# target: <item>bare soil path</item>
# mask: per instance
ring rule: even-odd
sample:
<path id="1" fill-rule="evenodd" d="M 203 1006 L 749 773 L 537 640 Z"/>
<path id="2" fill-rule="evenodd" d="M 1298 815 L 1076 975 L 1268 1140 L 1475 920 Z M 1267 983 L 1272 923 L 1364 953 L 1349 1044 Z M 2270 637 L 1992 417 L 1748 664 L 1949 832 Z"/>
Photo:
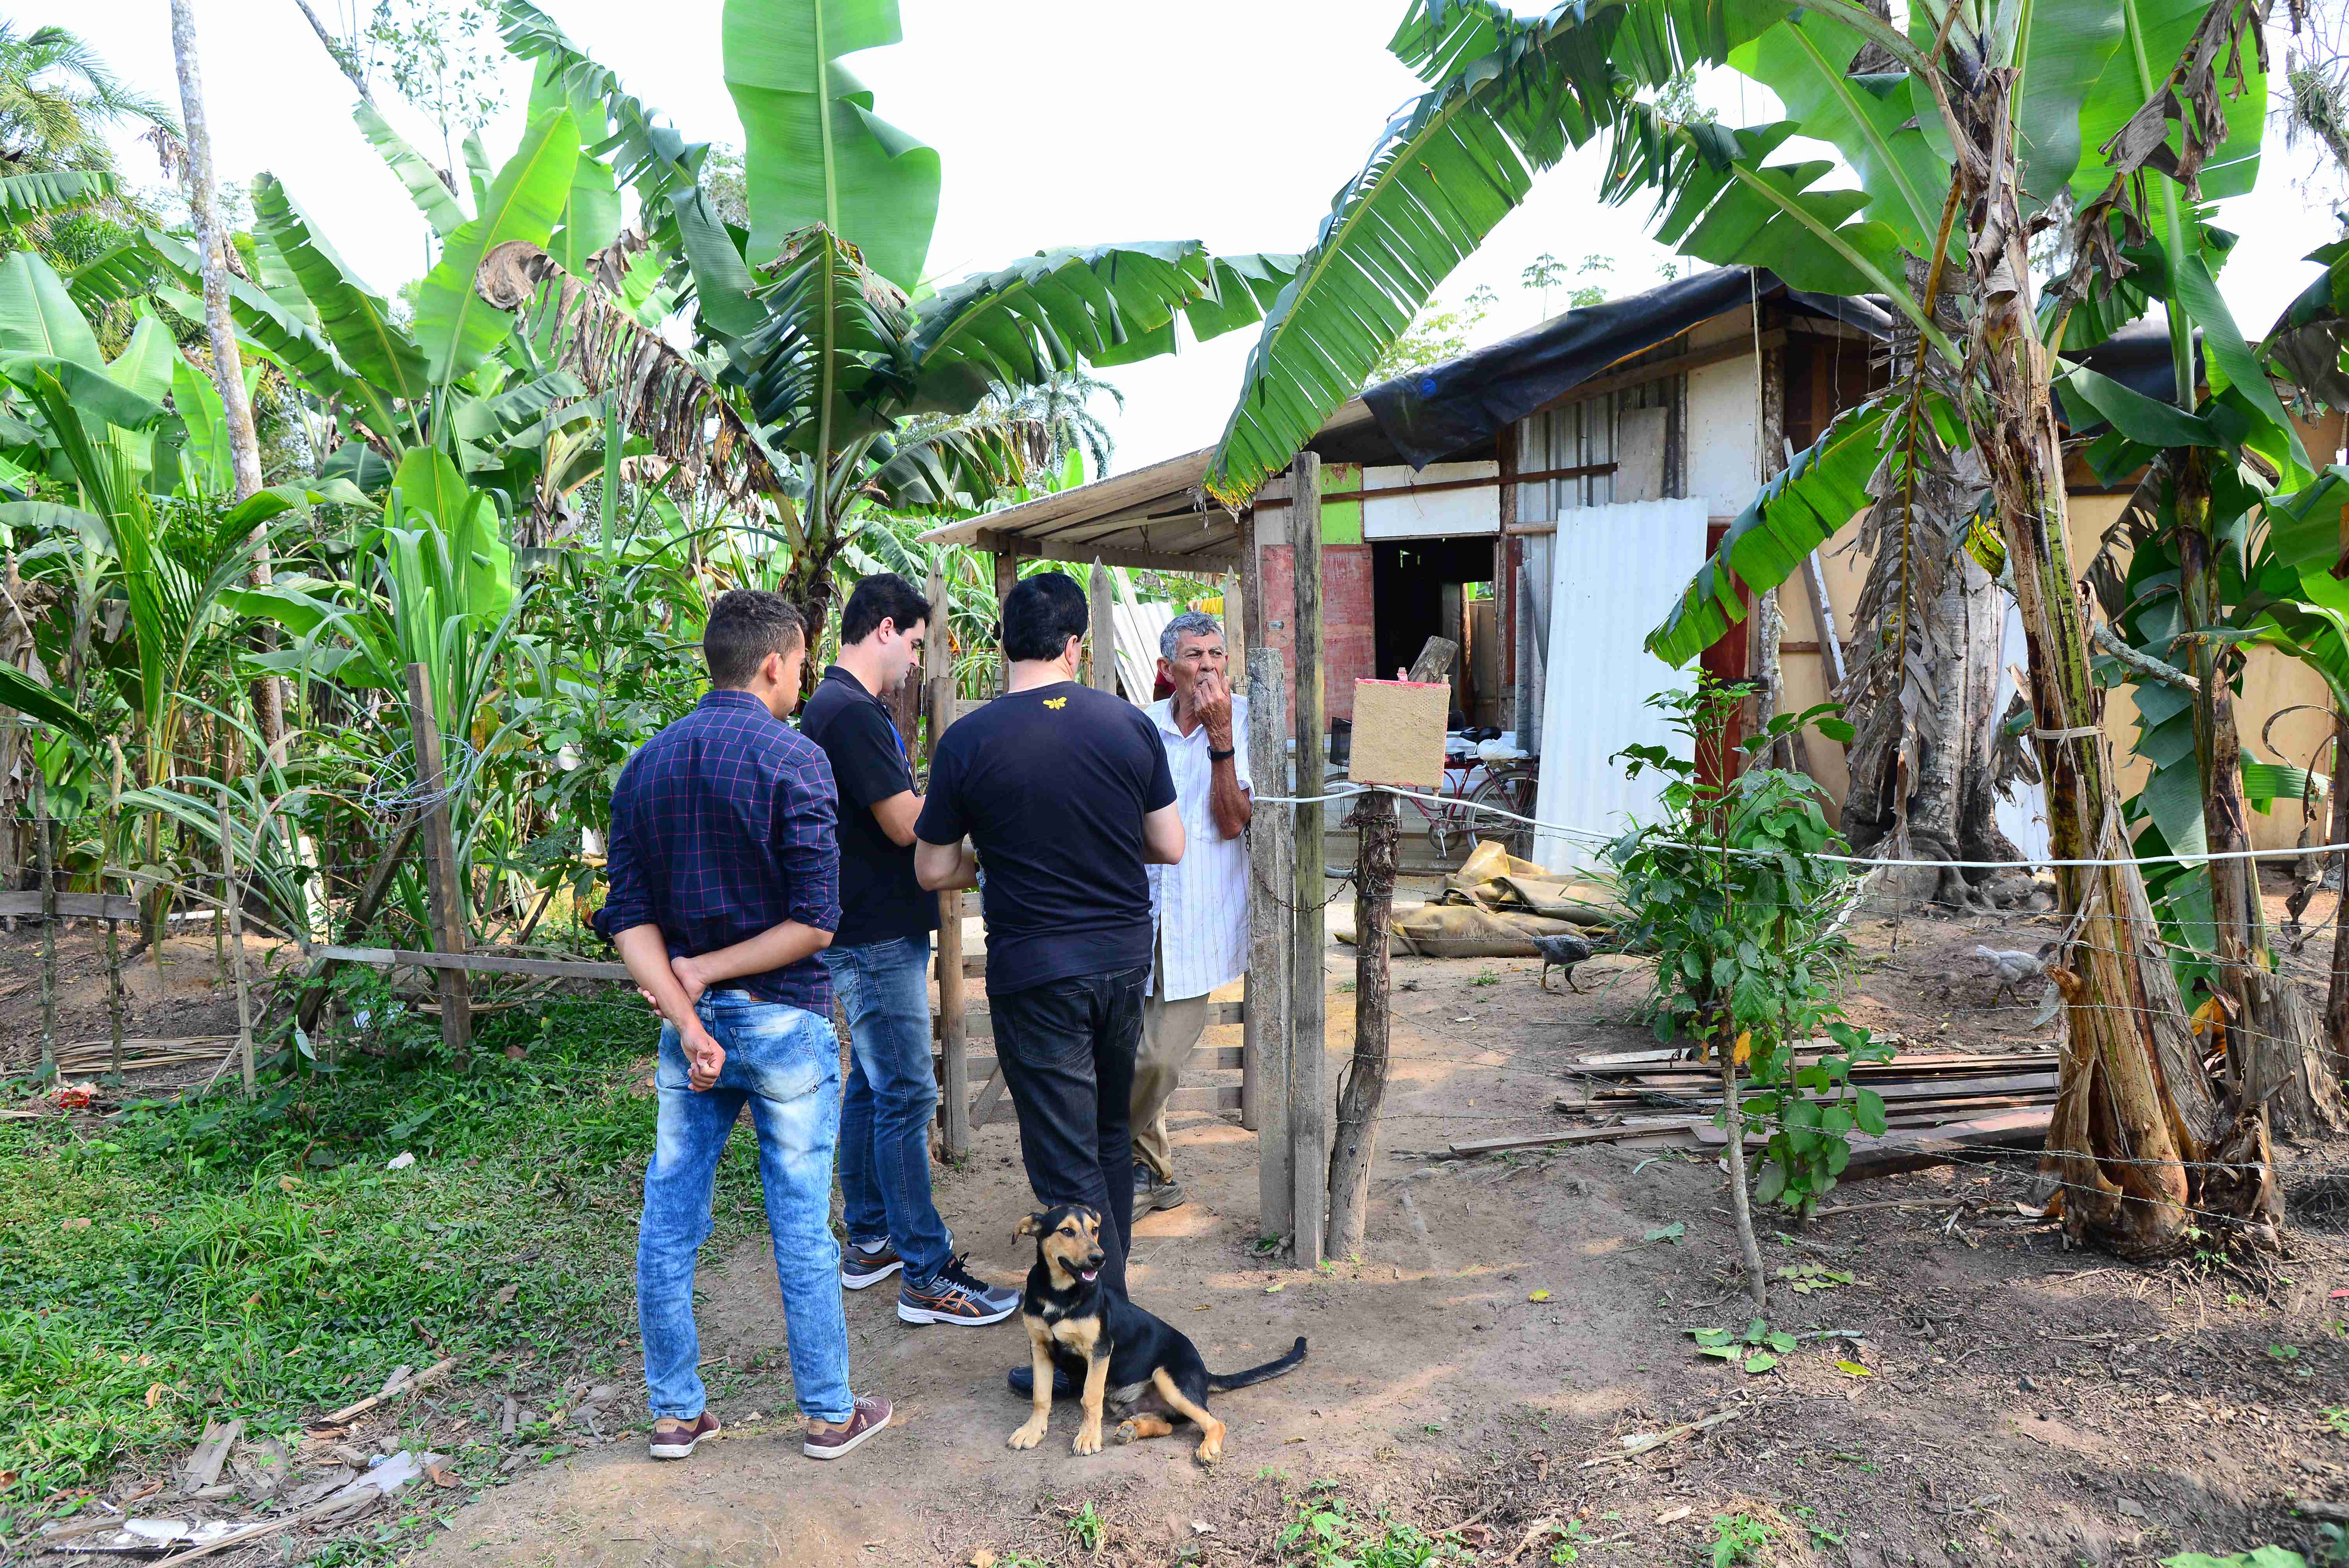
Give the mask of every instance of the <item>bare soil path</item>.
<path id="1" fill-rule="evenodd" d="M 897 1401 L 897 1428 L 835 1466 L 803 1460 L 787 1408 L 781 1317 L 763 1242 L 747 1242 L 705 1268 L 700 1323 L 724 1438 L 679 1465 L 648 1463 L 636 1432 L 547 1461 L 471 1505 L 414 1560 L 436 1568 L 546 1563 L 641 1565 L 1031 1563 L 1291 1563 L 1275 1539 L 1301 1504 L 1447 1528 L 1485 1563 L 1559 1562 L 1557 1529 L 1580 1531 L 1582 1562 L 1679 1565 L 1706 1561 L 1715 1515 L 1746 1517 L 1771 1532 L 1775 1563 L 2142 1564 L 2187 1548 L 2226 1553 L 2272 1540 L 2314 1553 L 2314 1525 L 2290 1511 L 2293 1497 L 2349 1497 L 2349 1146 L 2296 1150 L 2290 1183 L 2304 1212 L 2284 1258 L 2247 1272 L 2205 1259 L 2147 1271 L 2075 1253 L 2020 1211 L 2035 1191 L 2028 1159 L 1992 1159 L 1847 1189 L 1836 1202 L 1936 1205 L 1831 1214 L 1769 1246 L 1772 1266 L 1853 1276 L 1774 1297 L 1772 1326 L 1815 1337 L 1762 1374 L 1692 1354 L 1689 1327 L 1742 1325 L 1722 1176 L 1710 1162 L 1637 1146 L 1434 1162 L 1450 1139 L 1542 1128 L 1570 1057 L 1645 1038 L 1626 1018 L 1645 978 L 1634 961 L 1604 958 L 1582 971 L 1590 996 L 1541 994 L 1532 962 L 1397 960 L 1391 1090 L 1365 1257 L 1311 1274 L 1273 1266 L 1257 1253 L 1254 1135 L 1204 1115 L 1177 1124 L 1178 1167 L 1192 1201 L 1137 1225 L 1134 1297 L 1196 1338 L 1212 1367 L 1253 1365 L 1308 1336 L 1310 1359 L 1292 1377 L 1217 1400 L 1233 1430 L 1221 1466 L 1203 1470 L 1180 1437 L 1073 1458 L 1074 1410 L 1060 1409 L 1044 1446 L 1016 1454 L 1002 1440 L 1025 1414 L 1002 1376 L 1025 1352 L 1015 1323 L 976 1331 L 899 1325 L 886 1288 L 848 1299 L 855 1382 Z M 2025 946 L 2030 916 L 1865 925 L 1856 1015 L 1934 1048 L 2005 1049 L 2029 1037 L 2030 1007 L 1991 1006 L 1972 945 Z M 981 1274 L 1011 1281 L 1027 1264 L 1011 1227 L 1030 1206 L 1011 1126 L 983 1128 L 964 1170 L 940 1175 L 941 1204 Z M 1349 954 L 1330 954 L 1330 1082 L 1350 1046 Z M 1729 1420 L 1628 1459 L 1624 1441 L 1727 1412 Z"/>

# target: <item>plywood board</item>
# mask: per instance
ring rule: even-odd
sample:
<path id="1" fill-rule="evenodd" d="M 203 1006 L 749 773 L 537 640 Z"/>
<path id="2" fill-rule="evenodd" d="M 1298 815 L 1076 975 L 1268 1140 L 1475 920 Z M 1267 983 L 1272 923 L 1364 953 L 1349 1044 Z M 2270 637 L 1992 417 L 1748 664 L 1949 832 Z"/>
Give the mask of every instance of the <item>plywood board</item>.
<path id="1" fill-rule="evenodd" d="M 1354 686 L 1352 748 L 1349 777 L 1355 782 L 1382 784 L 1422 789 L 1439 789 L 1444 781 L 1444 748 L 1451 695 L 1450 684 L 1356 680 Z"/>
<path id="2" fill-rule="evenodd" d="M 1436 463 L 1417 470 L 1402 465 L 1364 467 L 1362 472 L 1361 534 L 1366 540 L 1491 535 L 1499 532 L 1497 462 L 1486 461 Z M 1416 494 L 1379 494 L 1382 490 L 1402 490 L 1408 487 L 1475 480 L 1493 480 L 1493 486 L 1422 491 Z"/>

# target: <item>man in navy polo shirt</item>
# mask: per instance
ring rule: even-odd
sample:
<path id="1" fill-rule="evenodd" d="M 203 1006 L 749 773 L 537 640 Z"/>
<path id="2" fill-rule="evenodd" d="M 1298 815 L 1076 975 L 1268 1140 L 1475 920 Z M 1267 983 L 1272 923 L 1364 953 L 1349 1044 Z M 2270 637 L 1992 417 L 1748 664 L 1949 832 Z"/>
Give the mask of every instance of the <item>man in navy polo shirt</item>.
<path id="1" fill-rule="evenodd" d="M 882 697 L 897 690 L 919 665 L 932 607 L 903 577 L 885 573 L 862 579 L 843 610 L 840 652 L 802 714 L 802 733 L 824 749 L 839 790 L 842 913 L 833 944 L 820 955 L 840 993 L 850 1027 L 853 1055 L 841 1111 L 838 1170 L 850 1244 L 842 1256 L 841 1284 L 860 1291 L 903 1269 L 895 1313 L 906 1323 L 980 1326 L 1000 1322 L 1019 1308 L 1019 1292 L 983 1282 L 968 1272 L 933 1202 L 928 1134 L 938 1099 L 933 1073 L 927 968 L 939 900 L 915 881 L 914 828 L 922 808 L 903 740 Z"/>

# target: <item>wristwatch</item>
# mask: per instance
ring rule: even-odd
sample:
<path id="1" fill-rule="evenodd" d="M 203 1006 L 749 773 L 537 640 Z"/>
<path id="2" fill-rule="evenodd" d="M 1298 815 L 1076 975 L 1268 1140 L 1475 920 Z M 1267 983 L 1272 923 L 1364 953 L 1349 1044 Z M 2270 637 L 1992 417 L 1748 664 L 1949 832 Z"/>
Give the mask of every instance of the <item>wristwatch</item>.
<path id="1" fill-rule="evenodd" d="M 1236 748 L 1217 750 L 1211 746 L 1207 751 L 1211 761 L 1227 759 L 1236 756 Z"/>

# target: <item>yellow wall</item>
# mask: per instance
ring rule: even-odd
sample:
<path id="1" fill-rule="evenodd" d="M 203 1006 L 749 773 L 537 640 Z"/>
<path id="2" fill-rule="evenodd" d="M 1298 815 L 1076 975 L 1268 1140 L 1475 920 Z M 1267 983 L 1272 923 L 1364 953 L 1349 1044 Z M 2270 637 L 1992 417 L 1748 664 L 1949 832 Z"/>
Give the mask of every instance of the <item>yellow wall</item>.
<path id="1" fill-rule="evenodd" d="M 2249 657 L 2235 710 L 2244 748 L 2266 760 L 2331 770 L 2330 756 L 2319 754 L 2331 728 L 2330 700 L 2323 681 L 2296 660 L 2270 649 L 2253 649 Z M 2127 686 L 2106 691 L 2104 724 L 2124 798 L 2140 789 L 2148 765 L 2133 754 L 2137 713 Z M 1822 553 L 1822 563 L 1839 634 L 1849 638 L 1866 569 L 1847 531 Z M 2068 508 L 2075 573 L 2084 568 L 2125 503 L 2126 496 L 2093 494 L 2070 496 Z M 1781 660 L 1787 706 L 1795 711 L 1826 699 L 1823 658 L 1811 653 L 1788 653 Z M 2296 845 L 2303 820 L 2296 804 L 2279 801 L 2269 813 L 2251 812 L 2253 848 L 2287 849 Z M 1813 772 L 1839 805 L 1849 781 L 1841 748 L 1815 736 L 1808 741 Z M 1787 642 L 1812 642 L 1817 637 L 1807 598 L 1797 577 L 1779 591 Z M 2320 832 L 2326 806 L 2319 800 Z"/>

